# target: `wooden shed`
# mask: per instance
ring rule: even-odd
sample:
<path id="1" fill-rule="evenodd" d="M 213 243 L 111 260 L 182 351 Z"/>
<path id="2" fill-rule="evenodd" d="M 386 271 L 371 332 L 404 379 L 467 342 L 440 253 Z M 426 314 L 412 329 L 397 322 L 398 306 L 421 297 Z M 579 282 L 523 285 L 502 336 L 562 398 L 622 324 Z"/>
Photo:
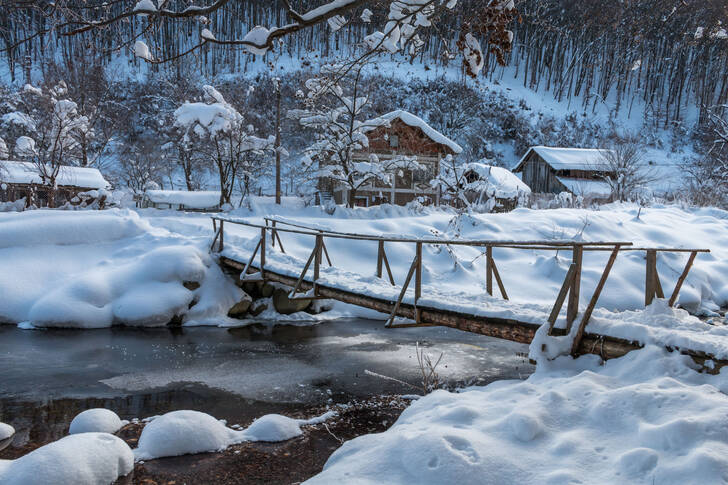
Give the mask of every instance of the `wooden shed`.
<path id="1" fill-rule="evenodd" d="M 353 161 L 368 161 L 371 154 L 375 154 L 380 160 L 386 160 L 401 156 L 415 156 L 418 163 L 426 168 L 422 170 L 403 170 L 395 176 L 395 184 L 391 185 L 380 183 L 369 184 L 357 189 L 355 204 L 362 206 L 368 206 L 388 203 L 403 205 L 419 197 L 424 197 L 432 203 L 439 203 L 439 192 L 430 186 L 430 182 L 440 170 L 440 160 L 447 156 L 461 153 L 462 149 L 458 144 L 437 131 L 420 118 L 403 110 L 397 110 L 368 121 L 363 131 L 368 139 L 368 147 L 353 154 Z M 320 181 L 320 188 L 331 193 L 336 203 L 345 203 L 348 199 L 348 189 L 341 185 L 337 186 L 329 181 Z"/>
<path id="2" fill-rule="evenodd" d="M 220 211 L 220 199 L 221 195 L 220 191 L 190 191 L 168 190 L 146 190 L 142 198 L 142 207 L 147 208 L 167 209 L 205 212 Z"/>
<path id="3" fill-rule="evenodd" d="M 602 155 L 605 150 L 601 149 L 590 149 L 555 147 L 535 146 L 530 148 L 513 169 L 513 173 L 521 173 L 523 182 L 535 193 L 556 193 L 567 192 L 595 199 L 606 199 L 610 197 L 611 191 L 604 178 L 615 176 L 613 171 Z"/>
<path id="4" fill-rule="evenodd" d="M 55 199 L 51 205 L 50 200 L 52 189 L 44 183 L 35 164 L 30 162 L 0 161 L 0 202 L 13 202 L 25 198 L 26 206 L 34 205 L 38 207 L 57 207 L 73 201 L 80 193 L 109 189 L 111 185 L 104 178 L 98 169 L 87 167 L 61 166 L 56 179 Z"/>

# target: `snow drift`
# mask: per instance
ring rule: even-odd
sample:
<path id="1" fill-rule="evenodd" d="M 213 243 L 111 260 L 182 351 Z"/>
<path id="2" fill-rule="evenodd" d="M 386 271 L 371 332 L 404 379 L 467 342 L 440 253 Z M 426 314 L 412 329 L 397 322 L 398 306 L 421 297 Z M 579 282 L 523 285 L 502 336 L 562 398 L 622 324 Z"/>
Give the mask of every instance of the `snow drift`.
<path id="1" fill-rule="evenodd" d="M 530 483 L 559 484 L 584 482 L 652 484 L 723 483 L 728 473 L 728 398 L 722 391 L 728 390 L 726 375 L 710 376 L 696 373 L 689 358 L 654 347 L 649 347 L 600 366 L 598 356 L 587 356 L 574 360 L 566 356 L 546 365 L 540 364 L 535 373 L 525 381 L 499 381 L 484 387 L 472 387 L 461 393 L 437 391 L 413 403 L 387 432 L 359 437 L 346 443 L 329 458 L 322 473 L 306 482 L 310 485 L 344 483 L 434 484 L 449 483 L 476 484 Z"/>

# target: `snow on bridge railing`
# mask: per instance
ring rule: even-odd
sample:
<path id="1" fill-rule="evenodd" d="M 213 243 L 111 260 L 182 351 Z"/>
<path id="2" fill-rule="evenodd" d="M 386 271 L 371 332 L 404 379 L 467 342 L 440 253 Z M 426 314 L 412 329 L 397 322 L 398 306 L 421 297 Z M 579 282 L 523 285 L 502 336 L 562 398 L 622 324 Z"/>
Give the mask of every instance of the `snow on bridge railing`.
<path id="1" fill-rule="evenodd" d="M 492 296 L 494 278 L 503 298 L 508 300 L 508 296 L 493 257 L 493 247 L 504 248 L 538 250 L 572 250 L 572 261 L 547 321 L 549 336 L 553 332 L 555 323 L 567 297 L 566 334 L 570 334 L 573 323 L 578 315 L 583 251 L 612 251 L 595 289 L 583 314 L 572 343 L 572 353 L 576 353 L 594 309 L 618 254 L 622 251 L 646 251 L 645 307 L 656 297 L 665 298 L 656 266 L 658 252 L 689 252 L 690 256 L 675 286 L 668 303 L 672 307 L 698 253 L 710 252 L 710 249 L 634 247 L 632 242 L 613 241 L 536 240 L 532 241 L 447 239 L 441 238 L 419 238 L 339 232 L 266 217 L 265 224 L 254 223 L 242 218 L 214 215 L 212 219 L 215 234 L 211 246 L 211 250 L 218 244 L 217 252 L 222 252 L 224 245 L 224 222 L 260 229 L 260 238 L 241 274 L 241 279 L 246 279 L 257 254 L 260 254 L 259 273 L 262 280 L 265 274 L 266 240 L 267 231 L 271 233 L 271 246 L 275 247 L 277 241 L 281 252 L 285 253 L 279 232 L 314 236 L 315 241 L 313 249 L 291 293 L 295 297 L 313 261 L 314 270 L 311 296 L 316 297 L 321 263 L 324 254 L 329 266 L 333 266 L 323 238 L 330 238 L 378 242 L 377 277 L 382 278 L 386 268 L 391 285 L 395 285 L 390 265 L 385 250 L 385 243 L 415 243 L 415 255 L 387 323 L 386 327 L 419 326 L 423 325 L 417 303 L 422 293 L 422 244 L 455 245 L 485 248 L 486 264 L 486 292 Z M 394 321 L 413 276 L 415 281 L 414 290 L 415 324 L 395 325 Z M 278 227 L 278 223 L 290 227 Z"/>

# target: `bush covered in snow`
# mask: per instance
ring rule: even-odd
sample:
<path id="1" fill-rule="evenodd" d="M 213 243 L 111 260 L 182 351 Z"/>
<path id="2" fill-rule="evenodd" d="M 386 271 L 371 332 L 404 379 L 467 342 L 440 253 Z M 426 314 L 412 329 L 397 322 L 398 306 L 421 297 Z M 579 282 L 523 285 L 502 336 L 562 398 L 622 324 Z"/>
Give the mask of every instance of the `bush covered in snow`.
<path id="1" fill-rule="evenodd" d="M 72 421 L 69 428 L 69 434 L 74 434 L 92 432 L 115 433 L 129 421 L 122 421 L 117 414 L 110 410 L 102 408 L 95 408 L 86 410 L 77 415 Z"/>

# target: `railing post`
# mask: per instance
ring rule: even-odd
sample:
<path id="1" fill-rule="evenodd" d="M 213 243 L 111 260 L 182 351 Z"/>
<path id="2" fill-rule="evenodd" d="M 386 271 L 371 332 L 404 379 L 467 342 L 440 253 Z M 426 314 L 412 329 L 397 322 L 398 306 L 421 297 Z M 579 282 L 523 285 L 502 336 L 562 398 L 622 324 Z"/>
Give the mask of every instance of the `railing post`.
<path id="1" fill-rule="evenodd" d="M 266 228 L 262 226 L 261 230 L 261 234 L 260 243 L 261 243 L 260 250 L 260 271 L 261 279 L 264 279 L 264 271 L 266 256 L 265 247 L 266 249 Z"/>
<path id="2" fill-rule="evenodd" d="M 222 252 L 224 247 L 224 221 L 220 219 L 220 234 L 219 241 L 218 252 Z"/>
<path id="3" fill-rule="evenodd" d="M 570 331 L 573 322 L 578 314 L 579 307 L 580 285 L 582 268 L 583 246 L 579 245 L 574 245 L 572 251 L 572 263 L 576 265 L 572 285 L 570 289 L 567 310 L 567 332 Z"/>
<path id="4" fill-rule="evenodd" d="M 377 260 L 376 275 L 378 278 L 382 278 L 382 273 L 383 267 L 382 269 L 383 258 L 382 256 L 384 248 L 384 241 L 380 239 L 378 242 L 378 249 Z"/>
<path id="5" fill-rule="evenodd" d="M 275 221 L 271 221 L 272 228 L 271 239 L 271 244 L 272 248 L 275 248 L 276 241 L 276 237 L 277 233 L 275 228 L 276 226 L 276 221 L 274 220 Z M 268 220 L 266 217 L 265 223 L 266 221 L 266 226 L 268 226 Z"/>
<path id="6" fill-rule="evenodd" d="M 322 258 L 323 234 L 316 234 L 315 244 L 314 271 L 314 280 L 313 278 L 314 286 L 314 295 L 316 291 L 315 289 L 316 285 L 319 278 L 320 272 L 320 267 Z"/>
<path id="7" fill-rule="evenodd" d="M 492 259 L 492 246 L 486 246 L 486 286 L 487 292 L 491 297 L 493 294 L 493 282 Z"/>
<path id="8" fill-rule="evenodd" d="M 645 306 L 649 306 L 652 302 L 656 293 L 655 279 L 656 261 L 656 252 L 653 248 L 646 251 L 646 261 L 645 284 Z"/>
<path id="9" fill-rule="evenodd" d="M 422 243 L 417 241 L 416 246 L 416 256 L 417 262 L 415 278 L 415 304 L 421 296 L 422 274 Z"/>
<path id="10" fill-rule="evenodd" d="M 674 306 L 676 302 L 681 288 L 697 255 L 697 251 L 692 251 L 683 271 L 678 280 L 668 303 L 670 307 Z"/>

